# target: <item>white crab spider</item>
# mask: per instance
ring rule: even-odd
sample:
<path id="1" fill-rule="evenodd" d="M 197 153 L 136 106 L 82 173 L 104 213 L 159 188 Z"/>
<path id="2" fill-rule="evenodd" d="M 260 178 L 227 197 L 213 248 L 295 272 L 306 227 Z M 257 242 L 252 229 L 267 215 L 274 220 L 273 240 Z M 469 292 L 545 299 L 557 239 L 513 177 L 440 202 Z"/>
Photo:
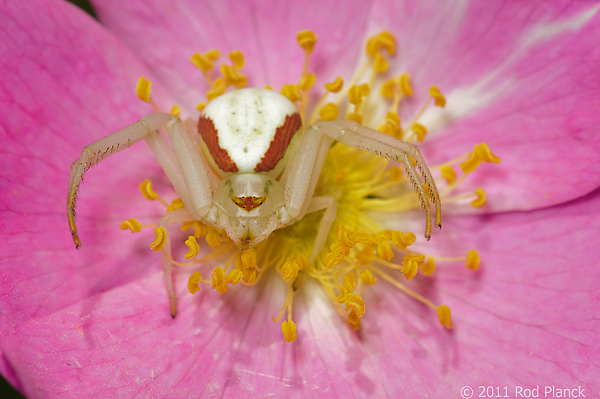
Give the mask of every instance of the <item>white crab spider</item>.
<path id="1" fill-rule="evenodd" d="M 313 195 L 328 150 L 333 140 L 392 159 L 403 164 L 426 213 L 425 237 L 429 239 L 431 231 L 431 201 L 436 209 L 435 225 L 441 229 L 441 207 L 439 195 L 431 175 L 417 147 L 348 120 L 322 121 L 310 126 L 303 135 L 295 134 L 300 130 L 301 122 L 297 108 L 284 96 L 266 89 L 251 88 L 228 92 L 211 101 L 203 111 L 197 126 L 192 121 L 186 121 L 186 126 L 175 116 L 164 113 L 152 114 L 84 148 L 80 157 L 71 167 L 67 207 L 70 229 L 77 248 L 81 245 L 75 223 L 75 202 L 78 189 L 85 171 L 107 157 L 145 139 L 185 206 L 161 217 L 159 227 L 194 219 L 223 230 L 240 249 L 251 248 L 266 239 L 274 230 L 290 225 L 303 218 L 308 213 L 325 209 L 308 262 L 313 262 L 324 245 L 328 233 L 336 215 L 336 201 L 331 197 Z M 172 278 L 172 265 L 164 255 L 163 264 L 173 317 L 176 311 L 176 298 Z M 164 126 L 173 147 L 157 132 Z M 170 254 L 170 243 L 164 248 Z M 414 167 L 411 158 L 419 168 L 420 172 Z"/>

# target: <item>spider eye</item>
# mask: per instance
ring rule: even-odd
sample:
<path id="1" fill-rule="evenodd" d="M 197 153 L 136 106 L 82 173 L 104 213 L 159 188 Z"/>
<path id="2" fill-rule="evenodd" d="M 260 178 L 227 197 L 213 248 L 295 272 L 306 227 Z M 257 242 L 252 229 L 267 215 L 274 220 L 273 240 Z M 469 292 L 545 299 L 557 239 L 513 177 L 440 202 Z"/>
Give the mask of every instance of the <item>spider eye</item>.
<path id="1" fill-rule="evenodd" d="M 244 197 L 232 196 L 232 200 L 239 208 L 244 209 L 247 213 L 258 207 L 265 201 L 265 196 L 248 196 Z"/>

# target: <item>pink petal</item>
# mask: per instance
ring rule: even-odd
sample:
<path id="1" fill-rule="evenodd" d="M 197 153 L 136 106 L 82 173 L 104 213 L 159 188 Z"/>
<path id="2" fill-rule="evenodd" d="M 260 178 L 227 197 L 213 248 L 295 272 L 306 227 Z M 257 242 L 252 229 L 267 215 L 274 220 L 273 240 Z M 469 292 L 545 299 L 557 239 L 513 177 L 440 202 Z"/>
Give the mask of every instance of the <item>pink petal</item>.
<path id="1" fill-rule="evenodd" d="M 258 87 L 270 84 L 277 91 L 283 84 L 296 83 L 302 71 L 304 60 L 304 53 L 295 40 L 298 31 L 312 29 L 320 38 L 312 56 L 311 71 L 317 74 L 318 82 L 333 81 L 339 74 L 349 78 L 355 67 L 364 42 L 364 33 L 369 15 L 370 2 L 350 3 L 318 0 L 298 2 L 242 1 L 232 0 L 208 3 L 189 0 L 169 4 L 159 1 L 134 0 L 125 3 L 115 0 L 93 1 L 101 21 L 127 43 L 146 63 L 177 95 L 180 102 L 189 106 L 205 101 L 207 86 L 202 74 L 188 59 L 196 52 L 204 52 L 212 48 L 220 48 L 223 62 L 229 63 L 225 55 L 236 48 L 244 53 L 246 61 L 242 72 L 248 75 L 248 85 Z"/>
<path id="2" fill-rule="evenodd" d="M 0 7 L 3 22 L 0 31 L 0 41 L 3 45 L 1 68 L 0 97 L 4 111 L 0 126 L 1 141 L 6 144 L 0 156 L 1 181 L 3 197 L 0 207 L 0 233 L 2 237 L 1 280 L 1 313 L 10 316 L 3 322 L 0 334 L 4 335 L 12 326 L 31 319 L 32 315 L 42 316 L 89 296 L 144 275 L 144 265 L 123 257 L 119 264 L 103 247 L 109 242 L 117 243 L 121 237 L 115 216 L 104 212 L 113 204 L 114 193 L 136 193 L 139 181 L 157 171 L 156 165 L 143 145 L 128 152 L 126 157 L 115 157 L 102 165 L 98 174 L 93 171 L 87 176 L 99 183 L 86 185 L 80 196 L 79 219 L 84 246 L 96 247 L 96 252 L 83 250 L 77 253 L 70 240 L 66 222 L 65 205 L 70 163 L 78 157 L 84 146 L 149 112 L 149 107 L 135 97 L 135 87 L 138 76 L 149 73 L 123 45 L 85 14 L 63 1 L 34 1 L 20 6 L 5 4 Z M 11 375 L 3 362 L 0 372 Z M 123 169 L 133 172 L 123 177 Z"/>
<path id="3" fill-rule="evenodd" d="M 446 110 L 434 109 L 424 115 L 423 120 L 435 137 L 424 150 L 427 159 L 433 164 L 445 162 L 471 150 L 475 144 L 485 141 L 502 160 L 500 166 L 484 166 L 465 181 L 462 187 L 467 193 L 483 186 L 489 197 L 485 211 L 526 210 L 561 203 L 589 192 L 600 185 L 600 166 L 597 155 L 600 150 L 599 121 L 600 77 L 594 68 L 600 61 L 600 51 L 596 39 L 600 34 L 599 6 L 592 2 L 551 1 L 526 3 L 480 2 L 441 5 L 435 2 L 378 2 L 374 10 L 372 26 L 389 29 L 397 35 L 399 52 L 392 66 L 399 72 L 412 72 L 414 87 L 418 94 L 407 109 L 404 120 L 409 120 L 423 102 L 430 85 L 437 85 L 448 98 Z"/>

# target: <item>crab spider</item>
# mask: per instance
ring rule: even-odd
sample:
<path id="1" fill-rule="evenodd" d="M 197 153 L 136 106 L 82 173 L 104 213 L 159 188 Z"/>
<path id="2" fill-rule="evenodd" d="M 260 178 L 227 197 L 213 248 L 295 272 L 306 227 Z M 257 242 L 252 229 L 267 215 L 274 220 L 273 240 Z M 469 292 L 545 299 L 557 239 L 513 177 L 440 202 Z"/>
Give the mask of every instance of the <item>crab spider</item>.
<path id="1" fill-rule="evenodd" d="M 300 136 L 301 119 L 297 109 L 287 98 L 270 90 L 253 88 L 237 90 L 222 95 L 209 103 L 203 111 L 197 126 L 187 120 L 185 126 L 177 117 L 164 113 L 152 114 L 84 148 L 80 157 L 71 167 L 67 206 L 70 229 L 77 249 L 81 245 L 75 222 L 75 200 L 84 171 L 107 157 L 145 139 L 186 208 L 167 213 L 158 224 L 164 226 L 193 219 L 225 231 L 239 249 L 252 248 L 267 238 L 274 230 L 290 225 L 303 218 L 307 213 L 324 210 L 309 261 L 314 261 L 322 248 L 336 215 L 336 201 L 331 197 L 313 195 L 327 152 L 333 140 L 386 157 L 403 165 L 426 213 L 425 237 L 429 240 L 431 232 L 431 202 L 435 207 L 435 225 L 441 229 L 441 207 L 439 195 L 430 172 L 416 146 L 348 120 L 320 121 L 310 127 Z M 173 316 L 175 311 L 175 293 L 171 277 L 173 267 L 164 255 L 163 262 Z M 172 146 L 157 131 L 165 127 Z M 170 254 L 170 244 L 164 249 Z"/>

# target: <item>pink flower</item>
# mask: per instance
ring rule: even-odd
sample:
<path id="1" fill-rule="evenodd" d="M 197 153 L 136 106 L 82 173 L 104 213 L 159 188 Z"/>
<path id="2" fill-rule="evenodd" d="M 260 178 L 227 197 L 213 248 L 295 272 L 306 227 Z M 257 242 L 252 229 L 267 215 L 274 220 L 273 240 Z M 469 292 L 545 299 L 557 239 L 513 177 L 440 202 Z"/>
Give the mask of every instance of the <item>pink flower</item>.
<path id="1" fill-rule="evenodd" d="M 600 394 L 596 370 L 600 364 L 598 286 L 600 151 L 600 46 L 600 6 L 588 1 L 468 2 L 442 4 L 430 0 L 349 4 L 345 2 L 224 2 L 96 1 L 101 26 L 64 1 L 33 1 L 0 5 L 1 103 L 0 202 L 0 312 L 0 373 L 29 398 L 80 397 L 264 397 L 460 397 L 462 387 L 500 387 L 500 396 L 516 397 L 521 389 L 555 389 L 583 389 L 587 397 Z M 484 186 L 489 202 L 475 215 L 469 206 L 448 207 L 443 229 L 418 248 L 450 256 L 476 247 L 483 261 L 476 273 L 457 263 L 441 264 L 432 277 L 417 276 L 410 286 L 433 301 L 452 306 L 454 329 L 443 329 L 431 310 L 384 283 L 362 292 L 368 311 L 357 333 L 334 310 L 319 284 L 307 282 L 293 303 L 300 338 L 290 345 L 282 340 L 280 328 L 270 320 L 282 304 L 286 289 L 273 272 L 254 288 L 236 287 L 223 296 L 206 288 L 194 296 L 185 293 L 185 277 L 178 276 L 179 314 L 173 321 L 168 313 L 159 259 L 148 248 L 149 236 L 119 232 L 118 223 L 133 216 L 154 217 L 157 211 L 139 195 L 138 183 L 151 176 L 158 190 L 169 188 L 148 148 L 143 143 L 109 159 L 89 173 L 80 195 L 78 213 L 84 248 L 75 252 L 64 214 L 69 166 L 85 145 L 151 112 L 132 92 L 140 74 L 154 81 L 153 95 L 163 108 L 178 103 L 189 116 L 208 88 L 199 72 L 189 61 L 190 54 L 212 48 L 244 51 L 249 85 L 280 87 L 300 76 L 304 56 L 295 43 L 296 32 L 309 28 L 320 36 L 310 63 L 319 86 L 341 74 L 348 80 L 362 55 L 362 46 L 369 35 L 386 29 L 396 36 L 398 53 L 390 62 L 390 72 L 410 72 L 415 89 L 437 84 L 449 100 L 445 110 L 422 115 L 430 135 L 421 147 L 430 166 L 440 164 L 472 150 L 474 145 L 485 141 L 502 160 L 501 165 L 483 165 L 460 185 L 466 193 Z M 401 119 L 414 114 L 425 98 L 423 89 L 402 110 Z"/>

